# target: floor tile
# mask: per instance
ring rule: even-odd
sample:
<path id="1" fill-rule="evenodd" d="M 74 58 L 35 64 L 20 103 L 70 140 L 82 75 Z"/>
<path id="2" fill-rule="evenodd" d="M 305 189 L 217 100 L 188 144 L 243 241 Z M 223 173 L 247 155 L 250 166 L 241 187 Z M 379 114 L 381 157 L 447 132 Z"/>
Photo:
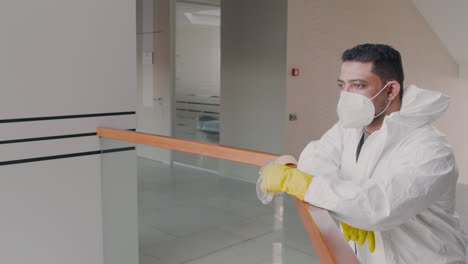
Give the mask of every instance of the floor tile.
<path id="1" fill-rule="evenodd" d="M 160 242 L 144 250 L 144 253 L 159 258 L 161 264 L 178 264 L 206 256 L 227 247 L 243 242 L 243 238 L 218 229 L 213 229 L 191 235 L 186 237 Z"/>

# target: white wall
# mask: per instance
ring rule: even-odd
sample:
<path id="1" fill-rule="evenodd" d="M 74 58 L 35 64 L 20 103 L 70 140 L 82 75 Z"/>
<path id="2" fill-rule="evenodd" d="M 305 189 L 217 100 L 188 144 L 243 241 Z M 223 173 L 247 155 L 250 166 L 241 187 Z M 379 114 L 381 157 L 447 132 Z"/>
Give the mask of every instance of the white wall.
<path id="1" fill-rule="evenodd" d="M 285 114 L 284 105 L 285 99 L 286 25 L 286 2 L 281 0 L 248 1 L 244 0 L 222 1 L 221 12 L 221 116 L 221 144 L 231 145 L 239 147 L 248 147 L 259 150 L 281 153 L 284 149 L 284 136 Z"/>
<path id="2" fill-rule="evenodd" d="M 459 65 L 459 77 L 462 79 L 466 81 L 468 81 L 468 65 L 464 64 L 465 65 Z"/>
<path id="3" fill-rule="evenodd" d="M 432 29 L 440 38 L 458 64 L 464 67 L 468 67 L 468 52 L 466 48 L 468 45 L 468 32 L 465 27 L 468 23 L 468 18 L 466 14 L 468 10 L 468 1 L 462 0 L 441 1 L 435 0 L 411 0 L 423 16 Z"/>
<path id="4" fill-rule="evenodd" d="M 468 124 L 466 114 L 468 111 L 468 104 L 466 104 L 466 98 L 468 98 L 468 80 L 459 79 L 457 80 L 447 81 L 446 88 L 444 92 L 448 94 L 451 98 L 450 106 L 447 112 L 435 125 L 446 134 L 454 150 L 455 156 L 459 170 L 459 183 L 468 184 L 468 165 L 466 161 L 468 158 L 468 141 L 466 138 L 468 131 Z"/>
<path id="5" fill-rule="evenodd" d="M 299 112 L 299 120 L 288 123 L 286 132 L 287 144 L 287 152 L 297 156 L 307 143 L 318 138 L 337 121 L 336 108 L 339 92 L 336 83 L 341 63 L 340 58 L 343 51 L 356 45 L 369 42 L 390 44 L 401 52 L 406 76 L 405 85 L 413 83 L 423 88 L 443 91 L 453 97 L 451 109 L 436 125 L 449 136 L 449 140 L 454 147 L 456 156 L 460 164 L 460 181 L 468 182 L 468 171 L 464 161 L 467 157 L 467 145 L 463 139 L 466 123 L 462 113 L 468 111 L 465 101 L 467 84 L 458 78 L 458 66 L 444 45 L 409 0 L 383 1 L 385 0 L 371 1 L 360 0 L 356 1 L 324 0 L 313 1 L 299 0 L 288 0 L 288 70 L 292 67 L 300 67 L 303 74 L 299 77 L 287 76 L 287 112 Z M 459 125 L 462 120 L 465 127 Z"/>
<path id="6" fill-rule="evenodd" d="M 241 0 L 224 0 L 221 4 L 221 144 L 238 147 L 276 153 L 284 153 L 286 113 L 285 109 L 286 55 L 286 38 L 287 2 L 283 0 L 259 0 L 255 1 Z M 246 173 L 238 171 L 242 178 L 256 181 L 257 173 Z"/>
<path id="7" fill-rule="evenodd" d="M 0 6 L 0 132 L 0 208 L 2 215 L 0 222 L 1 243 L 0 250 L 0 263 L 21 264 L 25 263 L 52 264 L 75 263 L 100 264 L 105 262 L 104 244 L 109 242 L 109 237 L 103 234 L 103 222 L 108 218 L 103 208 L 100 155 L 85 152 L 100 151 L 99 140 L 93 133 L 98 125 L 129 129 L 135 127 L 135 87 L 136 83 L 135 44 L 135 2 L 127 0 L 76 1 L 64 0 L 25 1 L 1 0 Z M 113 239 L 124 238 L 120 235 L 136 234 L 136 216 L 130 217 L 122 233 L 114 233 Z M 16 120 L 22 118 L 44 117 L 92 114 L 99 115 L 77 118 L 65 117 L 57 119 L 46 118 L 42 120 Z M 28 140 L 20 143 L 14 140 L 67 135 L 89 133 L 66 138 Z M 125 248 L 128 258 L 137 260 L 137 247 Z M 83 156 L 54 158 L 50 156 L 78 153 Z M 127 203 L 137 200 L 130 189 Z M 126 181 L 135 181 L 136 177 L 130 171 Z M 41 161 L 23 160 L 42 157 L 49 159 Z M 120 211 L 131 210 L 130 206 L 121 206 Z M 122 116 L 116 112 L 128 112 Z M 10 160 L 17 164 L 7 164 Z"/>

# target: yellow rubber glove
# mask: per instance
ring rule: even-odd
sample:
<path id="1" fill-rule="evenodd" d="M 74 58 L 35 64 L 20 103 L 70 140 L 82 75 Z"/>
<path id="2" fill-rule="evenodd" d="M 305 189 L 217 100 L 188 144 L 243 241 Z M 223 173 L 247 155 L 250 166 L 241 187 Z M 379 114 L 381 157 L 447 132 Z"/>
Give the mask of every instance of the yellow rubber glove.
<path id="1" fill-rule="evenodd" d="M 369 231 L 356 228 L 346 224 L 346 223 L 340 221 L 340 224 L 342 228 L 344 237 L 347 241 L 352 240 L 356 242 L 356 244 L 360 246 L 363 245 L 367 238 L 368 242 L 368 248 L 371 253 L 374 252 L 375 248 L 375 238 L 374 233 L 373 231 Z"/>
<path id="2" fill-rule="evenodd" d="M 262 179 L 261 188 L 263 192 L 285 192 L 298 198 L 304 201 L 304 196 L 307 189 L 313 176 L 303 172 L 295 168 L 292 168 L 284 165 L 276 164 L 272 164 L 264 167 L 260 171 Z"/>

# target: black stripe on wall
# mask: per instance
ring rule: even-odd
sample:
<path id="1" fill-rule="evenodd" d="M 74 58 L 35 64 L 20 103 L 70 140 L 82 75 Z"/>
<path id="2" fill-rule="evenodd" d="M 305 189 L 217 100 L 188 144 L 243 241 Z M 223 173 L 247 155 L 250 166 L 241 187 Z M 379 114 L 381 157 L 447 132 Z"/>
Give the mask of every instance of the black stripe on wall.
<path id="1" fill-rule="evenodd" d="M 82 118 L 97 117 L 108 116 L 129 115 L 133 115 L 137 112 L 133 111 L 128 111 L 130 112 L 122 112 L 100 113 L 89 114 L 75 115 L 54 116 L 38 117 L 25 118 L 11 119 L 6 119 L 0 120 L 0 123 L 9 123 L 20 122 L 41 121 L 48 120 L 67 119 Z"/>
<path id="2" fill-rule="evenodd" d="M 70 134 L 64 135 L 51 136 L 43 137 L 31 138 L 17 139 L 0 141 L 0 145 L 3 144 L 22 143 L 26 142 L 39 141 L 51 140 L 69 138 L 80 137 L 95 136 L 98 134 L 95 132 L 91 132 L 89 133 Z M 126 129 L 129 131 L 136 131 L 136 129 Z"/>
<path id="3" fill-rule="evenodd" d="M 15 164 L 28 163 L 42 161 L 60 159 L 76 157 L 101 154 L 109 153 L 126 151 L 135 150 L 135 147 L 126 147 L 124 148 L 120 148 L 101 150 L 85 152 L 83 152 L 68 154 L 49 156 L 32 158 L 24 159 L 17 160 L 5 161 L 0 162 L 0 166 L 11 165 Z"/>
<path id="4" fill-rule="evenodd" d="M 30 138 L 20 139 L 8 140 L 0 141 L 0 144 L 4 144 L 19 143 L 37 141 L 52 140 L 59 139 L 70 138 L 79 137 L 94 136 L 98 133 L 95 132 L 94 133 L 90 133 L 72 134 L 66 135 L 52 136 L 44 137 Z"/>
<path id="5" fill-rule="evenodd" d="M 210 103 L 193 102 L 188 101 L 176 101 L 176 103 L 194 104 L 199 105 L 203 105 L 216 106 L 220 106 L 220 104 Z"/>
<path id="6" fill-rule="evenodd" d="M 219 114 L 219 112 L 206 111 L 194 110 L 190 109 L 186 109 L 176 108 L 176 110 L 181 111 L 195 112 L 200 113 L 216 114 Z"/>

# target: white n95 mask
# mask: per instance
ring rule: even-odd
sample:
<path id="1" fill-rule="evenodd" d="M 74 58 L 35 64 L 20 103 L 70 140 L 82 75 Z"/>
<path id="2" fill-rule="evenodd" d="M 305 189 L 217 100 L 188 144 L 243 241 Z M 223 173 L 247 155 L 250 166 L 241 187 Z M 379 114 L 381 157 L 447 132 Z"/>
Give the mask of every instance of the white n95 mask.
<path id="1" fill-rule="evenodd" d="M 371 98 L 365 96 L 360 94 L 342 91 L 340 97 L 337 107 L 337 111 L 341 125 L 345 128 L 360 128 L 369 125 L 373 119 L 381 115 L 389 107 L 390 100 L 387 105 L 380 113 L 376 114 L 375 113 L 376 110 L 372 100 L 376 97 L 387 87 L 388 82 L 378 93 Z"/>

